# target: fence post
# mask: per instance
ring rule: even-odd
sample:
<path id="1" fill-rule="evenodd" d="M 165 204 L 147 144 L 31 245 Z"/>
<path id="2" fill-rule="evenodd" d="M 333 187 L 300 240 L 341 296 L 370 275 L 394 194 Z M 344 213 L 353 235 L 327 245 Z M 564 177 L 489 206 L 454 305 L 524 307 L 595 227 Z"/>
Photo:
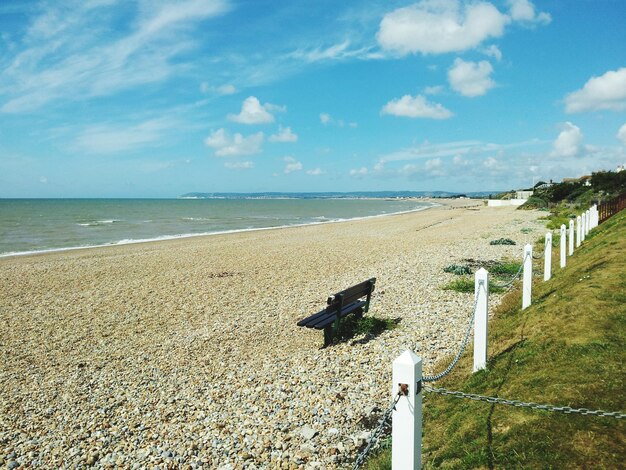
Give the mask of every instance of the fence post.
<path id="1" fill-rule="evenodd" d="M 586 214 L 584 211 L 581 215 L 581 241 L 585 242 L 584 241 L 586 237 Z"/>
<path id="2" fill-rule="evenodd" d="M 408 349 L 393 361 L 392 382 L 392 399 L 395 399 L 399 392 L 403 395 L 399 399 L 392 413 L 392 470 L 408 469 L 417 470 L 421 469 L 422 410 L 422 359 Z"/>
<path id="3" fill-rule="evenodd" d="M 551 271 L 552 249 L 552 233 L 548 232 L 545 236 L 544 257 L 544 281 L 550 280 L 551 276 Z"/>
<path id="4" fill-rule="evenodd" d="M 589 208 L 586 212 L 585 210 L 586 218 L 586 223 L 585 227 L 586 227 L 585 235 L 589 235 L 588 234 L 590 230 L 590 225 L 591 219 L 590 212 Z"/>
<path id="5" fill-rule="evenodd" d="M 560 230 L 560 267 L 563 268 L 566 266 L 566 241 L 567 243 L 566 237 L 567 239 L 566 232 L 566 226 L 562 223 Z"/>
<path id="6" fill-rule="evenodd" d="M 476 305 L 474 331 L 474 359 L 473 372 L 486 368 L 487 352 L 488 324 L 488 271 L 481 267 L 475 274 L 475 299 Z"/>
<path id="7" fill-rule="evenodd" d="M 591 218 L 590 223 L 590 229 L 592 229 L 596 227 L 596 205 L 594 204 L 590 209 Z"/>
<path id="8" fill-rule="evenodd" d="M 581 244 L 582 240 L 582 235 L 581 224 L 582 220 L 581 216 L 577 216 L 576 219 L 576 245 L 577 249 Z"/>
<path id="9" fill-rule="evenodd" d="M 531 305 L 532 277 L 532 245 L 528 244 L 524 246 L 523 273 L 522 303 L 522 309 L 524 309 Z"/>
<path id="10" fill-rule="evenodd" d="M 569 225 L 569 240 L 568 238 L 569 246 L 569 256 L 572 256 L 574 251 L 574 221 L 570 218 Z"/>

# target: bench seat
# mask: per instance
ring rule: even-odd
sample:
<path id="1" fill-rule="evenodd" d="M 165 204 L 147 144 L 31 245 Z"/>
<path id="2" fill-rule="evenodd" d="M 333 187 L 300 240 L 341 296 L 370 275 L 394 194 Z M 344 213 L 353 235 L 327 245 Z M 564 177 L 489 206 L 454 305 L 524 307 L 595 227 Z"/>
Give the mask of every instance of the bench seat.
<path id="1" fill-rule="evenodd" d="M 336 320 L 337 312 L 329 312 L 325 309 L 317 313 L 298 322 L 297 325 L 309 328 L 322 329 L 331 324 Z M 343 307 L 339 315 L 340 319 L 344 317 L 358 309 L 362 309 L 365 305 L 367 301 L 357 301 Z"/>
<path id="2" fill-rule="evenodd" d="M 368 280 L 351 287 L 327 298 L 327 308 L 301 320 L 297 324 L 297 326 L 324 330 L 324 347 L 331 344 L 334 335 L 339 327 L 340 320 L 350 314 L 355 314 L 358 318 L 364 313 L 368 311 L 372 293 L 374 290 L 376 279 L 372 278 Z"/>

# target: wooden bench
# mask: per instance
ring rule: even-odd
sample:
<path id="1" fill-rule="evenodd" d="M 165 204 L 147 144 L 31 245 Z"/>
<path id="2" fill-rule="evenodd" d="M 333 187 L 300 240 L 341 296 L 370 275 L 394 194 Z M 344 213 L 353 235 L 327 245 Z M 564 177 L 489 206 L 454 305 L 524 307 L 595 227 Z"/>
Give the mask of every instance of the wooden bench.
<path id="1" fill-rule="evenodd" d="M 315 314 L 301 320 L 296 324 L 299 326 L 324 330 L 324 348 L 332 343 L 332 339 L 339 326 L 340 320 L 350 314 L 354 314 L 359 318 L 368 311 L 372 293 L 374 290 L 376 279 L 372 278 L 368 280 L 328 297 L 327 302 L 327 307 L 323 310 Z"/>

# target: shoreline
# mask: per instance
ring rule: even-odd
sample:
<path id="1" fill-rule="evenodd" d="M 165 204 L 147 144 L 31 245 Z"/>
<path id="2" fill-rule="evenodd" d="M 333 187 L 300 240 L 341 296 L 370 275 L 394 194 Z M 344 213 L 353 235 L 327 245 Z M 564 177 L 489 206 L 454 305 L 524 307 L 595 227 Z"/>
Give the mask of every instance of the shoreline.
<path id="1" fill-rule="evenodd" d="M 71 251 L 96 249 L 120 246 L 169 241 L 187 239 L 199 237 L 206 237 L 259 231 L 276 230 L 297 227 L 303 227 L 317 225 L 340 223 L 352 221 L 356 221 L 419 212 L 441 206 L 446 206 L 445 202 L 434 202 L 430 199 L 423 200 L 431 205 L 418 208 L 411 210 L 379 214 L 375 215 L 342 219 L 275 226 L 237 229 L 229 230 L 221 230 L 213 232 L 191 233 L 184 234 L 164 235 L 152 238 L 142 239 L 125 239 L 114 242 L 101 244 L 53 248 L 15 252 L 0 253 L 0 259 L 29 256 L 36 256 Z M 368 199 L 366 198 L 353 198 L 356 199 Z"/>
<path id="2" fill-rule="evenodd" d="M 96 466 L 180 466 L 191 464 L 205 468 L 319 468 L 336 469 L 349 467 L 370 430 L 364 423 L 376 421 L 388 405 L 391 361 L 407 348 L 422 356 L 425 374 L 431 374 L 438 359 L 455 353 L 465 332 L 473 296 L 440 289 L 456 277 L 442 271 L 445 266 L 469 258 L 488 260 L 520 257 L 523 244 L 531 242 L 544 230 L 538 212 L 499 208 L 442 206 L 431 210 L 371 219 L 149 243 L 4 259 L 0 263 L 0 338 L 0 356 L 5 361 L 0 377 L 0 456 L 16 453 L 19 464 L 47 467 L 80 467 L 94 461 Z M 358 336 L 322 350 L 322 332 L 297 327 L 297 321 L 323 308 L 327 295 L 372 277 L 378 278 L 368 316 L 395 321 L 398 326 L 377 336 Z M 516 239 L 518 246 L 491 246 L 489 240 L 504 237 Z M 490 302 L 497 303 L 500 295 L 492 294 Z"/>

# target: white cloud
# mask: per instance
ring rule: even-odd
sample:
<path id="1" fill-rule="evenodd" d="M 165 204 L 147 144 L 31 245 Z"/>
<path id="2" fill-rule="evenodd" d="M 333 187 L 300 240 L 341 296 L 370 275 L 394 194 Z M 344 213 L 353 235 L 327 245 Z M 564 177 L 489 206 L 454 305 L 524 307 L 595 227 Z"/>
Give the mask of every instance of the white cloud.
<path id="1" fill-rule="evenodd" d="M 473 97 L 484 95 L 487 91 L 495 86 L 495 82 L 489 76 L 494 71 L 490 63 L 486 61 L 477 62 L 467 62 L 457 58 L 448 72 L 448 79 L 452 88 L 464 96 Z"/>
<path id="2" fill-rule="evenodd" d="M 363 177 L 368 174 L 369 171 L 368 171 L 367 167 L 362 167 L 358 169 L 351 169 L 349 173 L 350 176 L 354 177 L 359 178 Z"/>
<path id="3" fill-rule="evenodd" d="M 327 173 L 320 168 L 314 168 L 316 169 L 308 170 L 306 172 L 308 175 L 317 176 Z"/>
<path id="4" fill-rule="evenodd" d="M 45 176 L 41 176 L 39 180 L 41 184 L 47 184 L 48 182 L 48 178 Z"/>
<path id="5" fill-rule="evenodd" d="M 536 13 L 534 4 L 528 0 L 509 0 L 510 8 L 510 15 L 513 20 L 529 24 L 547 24 L 551 22 L 551 15 L 544 12 Z"/>
<path id="6" fill-rule="evenodd" d="M 270 103 L 265 103 L 264 106 L 267 111 L 276 113 L 277 112 L 283 113 L 287 111 L 287 107 L 283 105 L 278 105 Z"/>
<path id="7" fill-rule="evenodd" d="M 411 53 L 437 53 L 458 52 L 474 48 L 490 37 L 501 37 L 510 18 L 489 2 L 470 3 L 462 7 L 458 0 L 436 0 L 434 1 L 423 1 L 413 5 L 395 10 L 385 15 L 381 22 L 377 37 L 379 44 L 386 50 L 403 55 Z"/>
<path id="8" fill-rule="evenodd" d="M 486 167 L 491 169 L 496 168 L 498 167 L 499 163 L 497 159 L 493 157 L 488 157 L 483 161 L 483 165 Z"/>
<path id="9" fill-rule="evenodd" d="M 441 158 L 435 158 L 426 161 L 424 168 L 427 173 L 432 176 L 443 176 L 445 173 L 442 167 L 442 162 Z"/>
<path id="10" fill-rule="evenodd" d="M 199 42 L 193 34 L 201 21 L 222 14 L 228 10 L 228 6 L 223 0 L 188 0 L 170 4 L 159 3 L 148 8 L 132 9 L 139 12 L 135 17 L 130 17 L 128 23 L 131 27 L 128 33 L 111 34 L 111 28 L 102 23 L 103 18 L 118 16 L 120 5 L 109 2 L 75 2 L 69 7 L 65 2 L 53 2 L 46 5 L 45 13 L 35 18 L 24 37 L 24 47 L 0 73 L 0 90 L 9 97 L 0 110 L 7 113 L 19 113 L 31 111 L 57 100 L 74 100 L 107 95 L 146 84 L 164 81 L 187 65 L 180 57 L 182 53 L 195 48 Z M 176 41 L 171 40 L 175 31 Z"/>
<path id="11" fill-rule="evenodd" d="M 327 113 L 320 113 L 319 118 L 320 118 L 320 122 L 325 125 L 330 123 L 331 121 L 331 116 Z"/>
<path id="12" fill-rule="evenodd" d="M 279 126 L 279 130 L 277 134 L 272 135 L 267 139 L 271 142 L 279 142 L 283 143 L 292 142 L 297 142 L 298 138 L 297 134 L 293 133 L 290 127 L 285 127 Z"/>
<path id="13" fill-rule="evenodd" d="M 234 94 L 238 91 L 237 90 L 235 86 L 231 84 L 226 84 L 222 85 L 217 88 L 217 92 L 222 95 L 229 95 Z"/>
<path id="14" fill-rule="evenodd" d="M 236 133 L 231 136 L 225 129 L 221 128 L 216 131 L 212 131 L 210 136 L 205 139 L 205 144 L 209 147 L 215 149 L 215 155 L 219 157 L 226 156 L 232 156 L 251 155 L 260 153 L 262 149 L 262 145 L 265 135 L 261 132 L 244 137 L 241 133 Z"/>
<path id="15" fill-rule="evenodd" d="M 489 57 L 493 57 L 494 58 L 499 62 L 502 58 L 502 53 L 499 48 L 495 45 L 490 45 L 482 50 L 483 53 Z"/>
<path id="16" fill-rule="evenodd" d="M 455 166 L 463 167 L 468 165 L 469 163 L 468 161 L 464 159 L 461 155 L 455 155 L 452 161 Z"/>
<path id="17" fill-rule="evenodd" d="M 441 85 L 437 85 L 439 86 L 428 86 L 424 88 L 423 92 L 427 95 L 436 95 L 440 94 L 444 91 L 444 87 Z"/>
<path id="18" fill-rule="evenodd" d="M 565 109 L 567 113 L 575 113 L 588 111 L 607 110 L 612 110 L 617 111 L 626 109 L 626 67 L 613 71 L 608 71 L 600 77 L 591 77 L 585 84 L 582 89 L 572 92 L 565 97 Z"/>
<path id="19" fill-rule="evenodd" d="M 144 147 L 148 145 L 154 145 L 163 138 L 165 133 L 177 125 L 177 121 L 166 118 L 158 118 L 145 121 L 137 124 L 97 125 L 89 126 L 76 137 L 70 146 L 73 151 L 97 154 L 116 153 Z"/>
<path id="20" fill-rule="evenodd" d="M 622 144 L 626 146 L 626 122 L 625 124 L 621 126 L 616 136 L 622 143 Z"/>
<path id="21" fill-rule="evenodd" d="M 315 62 L 325 60 L 334 60 L 352 57 L 365 54 L 366 50 L 362 49 L 354 50 L 349 50 L 350 43 L 349 39 L 342 42 L 325 48 L 320 47 L 307 51 L 300 49 L 289 55 L 292 57 L 298 59 L 302 59 L 308 62 Z"/>
<path id="22" fill-rule="evenodd" d="M 287 163 L 284 169 L 284 173 L 287 174 L 291 173 L 295 171 L 299 171 L 303 169 L 303 164 L 294 158 L 290 156 L 283 158 L 283 160 Z"/>
<path id="23" fill-rule="evenodd" d="M 229 95 L 234 94 L 238 91 L 235 86 L 231 84 L 226 84 L 216 87 L 212 86 L 207 82 L 202 82 L 200 86 L 200 91 L 203 93 L 216 93 L 220 95 Z"/>
<path id="24" fill-rule="evenodd" d="M 393 100 L 387 103 L 381 110 L 381 114 L 388 114 L 398 116 L 414 118 L 446 119 L 451 117 L 454 114 L 440 104 L 428 102 L 424 96 L 420 95 L 413 97 L 405 94 L 402 98 Z"/>
<path id="25" fill-rule="evenodd" d="M 224 163 L 224 167 L 234 170 L 243 170 L 250 169 L 254 168 L 254 163 L 250 161 L 235 162 L 227 161 Z"/>
<path id="26" fill-rule="evenodd" d="M 357 128 L 359 123 L 354 122 L 350 122 L 346 123 L 345 119 L 337 119 L 333 118 L 330 114 L 326 113 L 320 113 L 319 118 L 320 116 L 320 122 L 324 125 L 334 125 L 342 128 L 346 126 L 346 125 L 352 128 Z"/>
<path id="27" fill-rule="evenodd" d="M 274 116 L 267 111 L 266 106 L 268 105 L 262 105 L 256 97 L 250 96 L 244 100 L 240 113 L 236 115 L 234 114 L 229 114 L 228 119 L 235 122 L 243 124 L 264 124 L 274 122 Z"/>
<path id="28" fill-rule="evenodd" d="M 554 157 L 572 157 L 577 156 L 580 152 L 583 135 L 579 127 L 576 126 L 570 122 L 566 122 L 563 126 L 563 129 L 553 144 L 553 149 L 550 155 Z"/>

